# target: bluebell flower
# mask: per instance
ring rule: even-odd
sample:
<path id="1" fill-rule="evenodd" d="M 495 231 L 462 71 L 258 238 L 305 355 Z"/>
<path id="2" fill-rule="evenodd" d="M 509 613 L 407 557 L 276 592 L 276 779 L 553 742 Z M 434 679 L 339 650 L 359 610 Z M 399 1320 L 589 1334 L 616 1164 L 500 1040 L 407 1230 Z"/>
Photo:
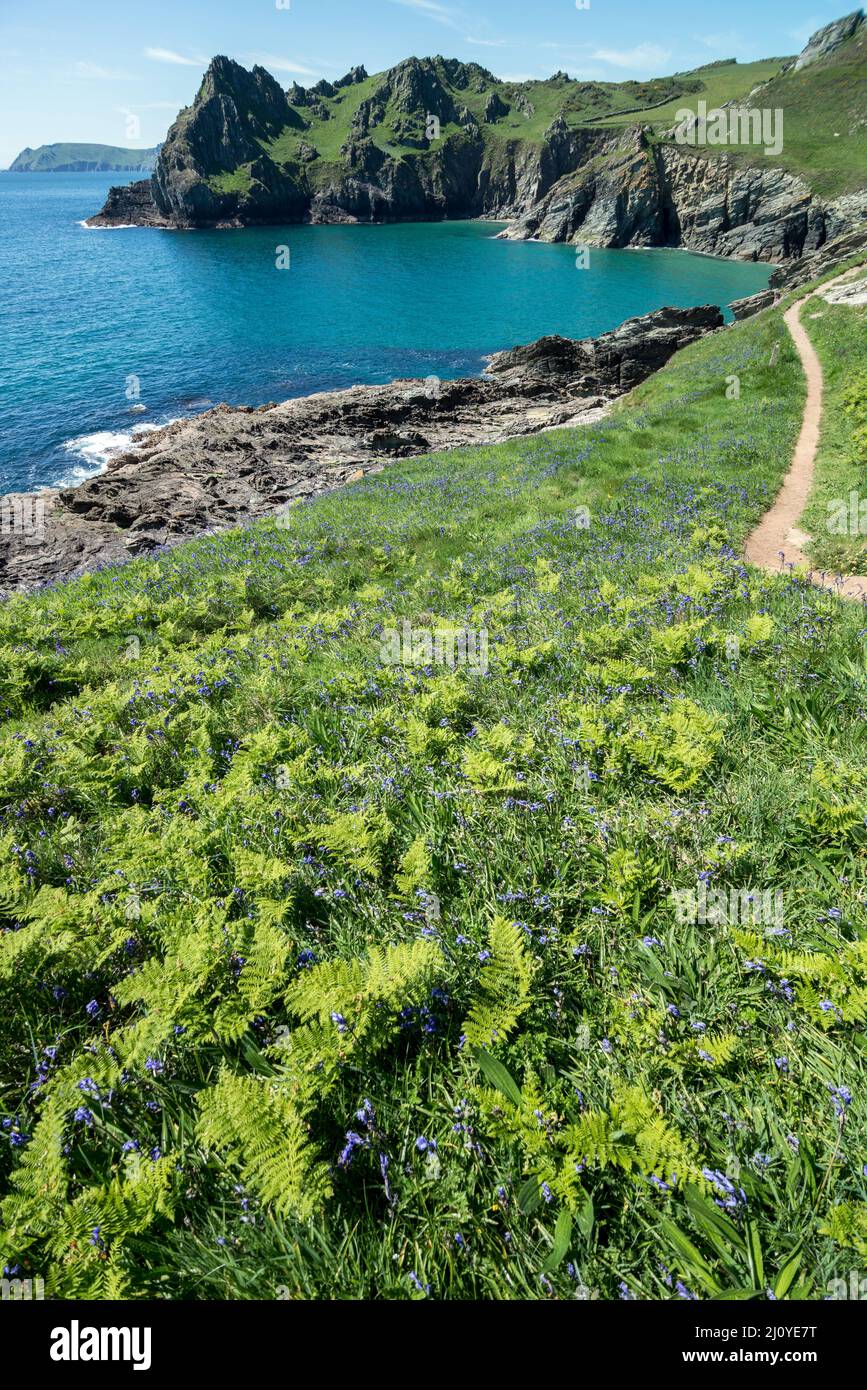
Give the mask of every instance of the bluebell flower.
<path id="1" fill-rule="evenodd" d="M 851 1093 L 847 1087 L 836 1087 L 829 1084 L 828 1088 L 833 1098 L 835 1114 L 838 1118 L 842 1118 L 845 1114 L 848 1107 L 852 1101 L 852 1097 Z"/>
<path id="2" fill-rule="evenodd" d="M 338 1158 L 338 1165 L 345 1169 L 349 1167 L 356 1149 L 362 1147 L 367 1147 L 370 1141 L 353 1131 L 347 1131 L 345 1136 L 346 1142 Z"/>

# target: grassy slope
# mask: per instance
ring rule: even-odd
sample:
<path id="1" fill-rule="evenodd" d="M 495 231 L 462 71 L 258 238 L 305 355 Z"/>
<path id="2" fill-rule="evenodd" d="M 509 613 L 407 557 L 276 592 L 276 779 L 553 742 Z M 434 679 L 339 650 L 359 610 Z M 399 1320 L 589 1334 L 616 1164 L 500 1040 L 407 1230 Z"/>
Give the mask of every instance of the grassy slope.
<path id="1" fill-rule="evenodd" d="M 858 34 L 821 64 L 811 66 L 798 73 L 785 74 L 769 83 L 757 100 L 763 107 L 784 109 L 784 150 L 773 162 L 804 176 L 818 194 L 831 197 L 863 188 L 867 174 L 867 156 L 865 150 L 867 127 L 867 26 L 862 26 Z"/>
<path id="2" fill-rule="evenodd" d="M 816 193 L 829 198 L 864 188 L 866 174 L 865 135 L 867 128 L 867 31 L 863 25 L 858 34 L 821 63 L 810 66 L 797 73 L 763 74 L 768 83 L 754 97 L 751 104 L 766 109 L 783 111 L 783 148 L 780 155 L 769 157 L 747 146 L 729 146 L 742 159 L 781 167 L 803 176 Z M 695 110 L 693 98 L 673 104 L 667 115 L 671 121 L 678 106 Z M 654 112 L 653 123 L 660 130 L 663 112 Z M 721 105 L 722 90 L 714 96 L 714 105 Z M 709 147 L 708 156 L 721 153 Z M 757 70 L 756 81 L 763 79 Z"/>
<path id="3" fill-rule="evenodd" d="M 496 81 L 477 91 L 446 86 L 458 107 L 465 105 L 475 115 L 485 142 L 496 149 L 515 139 L 537 144 L 559 114 L 572 126 L 581 126 L 617 111 L 655 105 L 670 92 L 672 109 L 689 102 L 691 93 L 712 95 L 714 101 L 741 97 L 759 80 L 778 70 L 778 59 L 768 63 L 740 66 L 734 63 L 718 69 L 709 68 L 643 83 L 586 83 L 550 79 L 519 84 Z M 363 82 L 339 90 L 334 98 L 322 99 L 330 114 L 327 120 L 314 119 L 306 131 L 290 127 L 263 147 L 278 161 L 295 166 L 302 142 L 315 146 L 324 164 L 336 164 L 359 104 L 374 94 L 386 74 L 373 74 Z M 399 113 L 388 107 L 384 121 L 371 132 L 374 143 L 389 154 L 420 156 L 419 149 L 401 144 L 392 127 Z M 484 122 L 484 108 L 491 93 L 495 91 L 511 109 L 495 123 Z M 530 115 L 517 108 L 516 102 L 520 95 L 534 108 Z M 304 121 L 311 120 L 309 108 L 293 108 Z M 461 129 L 451 124 L 442 127 L 443 138 Z M 307 168 L 314 182 L 322 167 L 315 164 Z M 636 117 L 623 116 L 626 123 Z"/>
<path id="4" fill-rule="evenodd" d="M 823 299 L 810 298 L 800 315 L 821 360 L 825 386 L 824 411 L 813 493 L 803 516 L 803 528 L 814 538 L 808 552 L 818 567 L 848 574 L 867 573 L 867 508 L 849 517 L 850 530 L 842 535 L 830 529 L 829 523 L 836 524 L 839 514 L 834 504 L 842 499 L 848 505 L 851 491 L 858 493 L 858 502 L 867 502 L 867 380 L 864 345 L 867 340 L 867 309 L 827 304 Z M 846 408 L 853 390 L 857 398 L 857 408 Z M 860 441 L 855 437 L 859 426 L 862 432 Z M 859 531 L 852 524 L 857 514 Z"/>
<path id="5" fill-rule="evenodd" d="M 0 867 L 0 1108 L 11 1143 L 0 1145 L 3 1261 L 44 1275 L 60 1293 L 219 1297 L 422 1297 L 571 1297 L 578 1279 L 604 1299 L 630 1293 L 657 1299 L 771 1287 L 816 1298 L 865 1251 L 864 914 L 865 673 L 860 612 L 798 582 L 745 572 L 735 550 L 775 491 L 799 427 L 804 383 L 776 310 L 691 346 L 600 425 L 389 466 L 383 475 L 293 510 L 287 529 L 264 523 L 3 606 Z M 406 615 L 418 626 L 448 618 L 490 631 L 489 675 L 380 664 L 381 628 Z M 668 890 L 693 887 L 700 873 L 716 884 L 783 891 L 785 933 L 677 924 Z M 504 1007 L 491 1050 L 523 1090 L 509 1099 L 484 1084 L 464 1035 L 498 979 Z M 371 980 L 340 981 L 340 961 L 361 960 L 382 943 L 415 943 L 412 958 Z M 575 1212 L 564 1260 L 547 1269 L 557 1212 Z M 240 1078 L 222 1116 L 212 1106 L 221 1066 Z M 337 1163 L 351 1130 L 361 1139 L 347 1168 Z M 437 894 L 442 911 L 426 925 L 425 894 Z M 195 1137 L 200 1105 L 211 1100 L 209 1127 Z M 575 507 L 590 507 L 590 528 L 575 527 Z M 322 1020 L 312 1032 L 298 1025 L 314 1006 Z"/>
<path id="6" fill-rule="evenodd" d="M 656 128 L 663 129 L 673 123 L 681 109 L 697 110 L 697 101 L 704 100 L 709 110 L 727 102 L 745 99 L 755 87 L 777 75 L 785 59 L 772 58 L 744 64 L 735 61 L 685 75 L 701 81 L 701 90 L 676 98 L 648 114 L 648 121 Z M 637 117 L 619 116 L 609 119 L 605 124 L 621 125 L 633 123 Z"/>

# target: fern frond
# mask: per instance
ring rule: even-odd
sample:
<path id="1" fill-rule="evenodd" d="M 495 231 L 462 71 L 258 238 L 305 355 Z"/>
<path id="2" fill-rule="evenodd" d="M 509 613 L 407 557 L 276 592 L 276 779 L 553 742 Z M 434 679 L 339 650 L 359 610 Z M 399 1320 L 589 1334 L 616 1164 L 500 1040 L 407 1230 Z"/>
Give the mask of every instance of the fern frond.
<path id="1" fill-rule="evenodd" d="M 533 968 L 525 948 L 523 933 L 517 925 L 497 915 L 491 923 L 488 936 L 490 955 L 483 967 L 479 985 L 479 993 L 463 1025 L 463 1032 L 470 1044 L 486 1047 L 502 1042 L 515 1027 L 519 1019 L 529 1006 Z"/>
<path id="2" fill-rule="evenodd" d="M 199 1097 L 200 1116 L 197 1130 L 200 1141 L 208 1148 L 227 1153 L 239 1167 L 243 1181 L 279 1214 L 306 1219 L 322 1206 L 331 1190 L 326 1164 L 315 1161 L 306 1120 L 294 1104 L 269 1081 L 258 1077 L 237 1075 L 224 1069 L 215 1085 L 204 1090 Z"/>

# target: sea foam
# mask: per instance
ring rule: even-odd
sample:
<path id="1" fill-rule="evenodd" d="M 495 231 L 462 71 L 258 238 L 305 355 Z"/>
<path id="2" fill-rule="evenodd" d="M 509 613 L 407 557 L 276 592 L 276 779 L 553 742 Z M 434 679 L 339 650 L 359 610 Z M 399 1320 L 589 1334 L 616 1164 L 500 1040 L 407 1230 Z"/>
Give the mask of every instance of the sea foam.
<path id="1" fill-rule="evenodd" d="M 98 431 L 65 441 L 61 447 L 75 462 L 48 486 L 54 488 L 65 488 L 74 487 L 105 472 L 110 459 L 141 443 L 145 435 L 163 427 L 173 421 L 167 420 L 159 424 L 150 422 L 137 425 L 130 431 Z"/>

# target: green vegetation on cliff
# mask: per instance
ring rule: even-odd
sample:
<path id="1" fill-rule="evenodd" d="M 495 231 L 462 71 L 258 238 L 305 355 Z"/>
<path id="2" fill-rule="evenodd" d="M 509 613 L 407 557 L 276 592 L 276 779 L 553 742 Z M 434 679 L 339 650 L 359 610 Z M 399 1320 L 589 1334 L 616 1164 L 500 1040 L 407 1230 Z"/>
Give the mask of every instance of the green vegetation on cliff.
<path id="1" fill-rule="evenodd" d="M 860 11 L 818 31 L 798 58 L 740 64 L 731 60 L 644 82 L 606 83 L 573 80 L 561 71 L 544 81 L 503 82 L 481 65 L 442 57 L 407 59 L 382 74 L 355 68 L 339 80 L 285 90 L 262 66 L 248 70 L 225 56 L 212 59 L 192 104 L 181 112 L 169 132 L 150 183 L 154 208 L 140 197 L 116 195 L 97 224 L 110 225 L 127 220 L 189 227 L 254 223 L 415 220 L 444 217 L 490 217 L 512 221 L 511 235 L 603 245 L 683 245 L 703 252 L 784 261 L 837 234 L 865 211 L 867 171 L 858 153 L 866 117 L 867 30 Z M 720 136 L 715 126 L 694 145 L 680 142 L 677 117 L 701 103 L 708 114 L 749 105 L 765 130 L 751 138 L 737 128 Z M 838 203 L 844 193 L 856 193 L 856 202 Z"/>
<path id="2" fill-rule="evenodd" d="M 750 89 L 735 90 L 738 74 L 752 73 L 753 84 L 762 84 L 752 95 L 748 105 L 782 113 L 783 149 L 778 155 L 767 156 L 750 145 L 729 145 L 741 158 L 776 166 L 802 176 L 815 193 L 830 198 L 864 188 L 867 176 L 867 25 L 862 24 L 854 35 L 821 60 L 800 70 L 781 70 L 780 60 L 718 70 L 698 97 L 678 100 L 651 114 L 650 122 L 658 133 L 673 123 L 678 108 L 696 110 L 696 99 L 705 99 L 709 111 L 735 99 L 742 101 Z M 721 153 L 719 147 L 708 147 L 708 155 Z"/>
<path id="3" fill-rule="evenodd" d="M 57 143 L 23 150 L 9 167 L 9 172 L 136 171 L 149 172 L 153 169 L 158 149 L 130 149 L 98 144 L 74 143 Z"/>

